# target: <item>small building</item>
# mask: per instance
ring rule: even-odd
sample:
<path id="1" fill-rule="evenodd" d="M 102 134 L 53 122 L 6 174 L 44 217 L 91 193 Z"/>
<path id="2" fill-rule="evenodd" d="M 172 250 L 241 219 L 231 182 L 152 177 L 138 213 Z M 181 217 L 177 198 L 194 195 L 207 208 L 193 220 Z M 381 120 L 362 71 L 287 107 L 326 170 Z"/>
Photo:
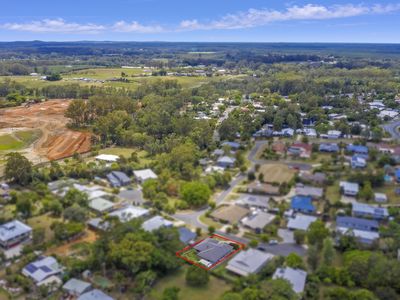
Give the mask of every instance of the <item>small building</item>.
<path id="1" fill-rule="evenodd" d="M 104 231 L 108 230 L 111 226 L 110 222 L 107 221 L 101 218 L 91 218 L 87 223 L 88 227 L 93 230 L 97 231 Z"/>
<path id="2" fill-rule="evenodd" d="M 280 186 L 275 186 L 267 183 L 263 183 L 258 181 L 254 181 L 247 185 L 247 192 L 252 194 L 267 195 L 276 196 L 280 194 L 279 187 Z"/>
<path id="3" fill-rule="evenodd" d="M 336 219 L 336 226 L 339 227 L 351 229 L 361 230 L 366 231 L 375 231 L 375 232 L 379 230 L 379 223 L 375 220 L 371 220 L 346 216 L 338 216 Z"/>
<path id="4" fill-rule="evenodd" d="M 234 258 L 230 260 L 226 267 L 227 270 L 241 276 L 247 276 L 251 274 L 256 274 L 261 271 L 261 269 L 275 256 L 271 254 L 263 252 L 262 251 L 250 248 L 250 249 L 241 252 L 237 254 Z"/>
<path id="5" fill-rule="evenodd" d="M 119 156 L 115 155 L 107 154 L 102 154 L 95 157 L 96 160 L 105 162 L 109 163 L 113 163 L 118 161 L 119 160 Z"/>
<path id="6" fill-rule="evenodd" d="M 374 193 L 374 198 L 375 202 L 382 203 L 386 203 L 388 200 L 387 195 L 383 193 Z"/>
<path id="7" fill-rule="evenodd" d="M 30 263 L 23 268 L 22 274 L 30 278 L 38 285 L 42 282 L 50 277 L 55 275 L 59 275 L 63 272 L 63 268 L 58 264 L 57 260 L 53 257 L 49 256 L 50 257 L 40 257 L 37 261 Z"/>
<path id="8" fill-rule="evenodd" d="M 110 212 L 114 209 L 114 203 L 106 199 L 99 197 L 101 198 L 97 198 L 90 200 L 88 205 L 91 209 L 100 214 L 104 214 Z"/>
<path id="9" fill-rule="evenodd" d="M 349 196 L 356 197 L 359 192 L 359 184 L 357 183 L 348 182 L 344 181 L 341 181 L 339 185 L 341 190 L 344 195 Z"/>
<path id="10" fill-rule="evenodd" d="M 368 155 L 369 150 L 368 147 L 361 145 L 356 145 L 350 144 L 346 146 L 346 151 L 351 153 L 363 155 Z"/>
<path id="11" fill-rule="evenodd" d="M 337 130 L 329 130 L 327 133 L 327 138 L 330 139 L 338 139 L 342 136 L 342 132 Z"/>
<path id="12" fill-rule="evenodd" d="M 292 286 L 293 290 L 298 294 L 303 292 L 304 290 L 307 276 L 307 272 L 303 270 L 299 269 L 295 269 L 288 267 L 284 267 L 286 268 L 278 268 L 273 275 L 272 279 L 284 279 L 288 281 Z"/>
<path id="13" fill-rule="evenodd" d="M 327 178 L 325 174 L 321 172 L 312 173 L 307 171 L 302 171 L 299 173 L 299 177 L 302 181 L 307 182 L 313 183 L 318 185 L 322 185 L 326 182 Z"/>
<path id="14" fill-rule="evenodd" d="M 70 296 L 77 297 L 91 290 L 93 286 L 89 283 L 75 278 L 72 278 L 66 282 L 62 287 L 65 292 L 67 292 Z"/>
<path id="15" fill-rule="evenodd" d="M 249 208 L 254 208 L 263 209 L 265 210 L 269 208 L 269 201 L 268 197 L 264 196 L 254 195 L 243 194 L 234 202 L 238 205 L 243 206 Z"/>
<path id="16" fill-rule="evenodd" d="M 156 174 L 150 169 L 144 169 L 142 170 L 137 170 L 133 172 L 136 179 L 139 183 L 142 183 L 146 181 L 147 180 L 152 179 L 156 179 L 158 178 Z"/>
<path id="17" fill-rule="evenodd" d="M 305 196 L 297 195 L 291 198 L 291 209 L 292 209 L 297 212 L 308 213 L 314 213 L 316 209 L 315 210 L 315 206 L 312 203 L 312 198 L 309 196 Z"/>
<path id="18" fill-rule="evenodd" d="M 236 142 L 232 142 L 226 141 L 228 142 L 224 142 L 223 141 L 222 146 L 227 146 L 231 148 L 233 150 L 238 150 L 240 148 L 240 144 Z"/>
<path id="19" fill-rule="evenodd" d="M 219 221 L 225 222 L 226 223 L 235 224 L 239 223 L 239 221 L 249 214 L 249 210 L 243 207 L 235 205 L 226 205 L 218 207 L 215 211 L 213 211 L 210 215 L 211 217 Z"/>
<path id="20" fill-rule="evenodd" d="M 320 152 L 333 153 L 337 153 L 341 150 L 340 149 L 338 145 L 339 144 L 333 143 L 321 143 L 319 146 L 319 150 Z"/>
<path id="21" fill-rule="evenodd" d="M 301 185 L 301 184 L 296 187 L 295 192 L 297 195 L 304 196 L 308 196 L 314 199 L 319 199 L 323 197 L 324 190 L 321 188 L 309 186 L 308 186 Z"/>
<path id="22" fill-rule="evenodd" d="M 189 244 L 193 243 L 197 236 L 197 234 L 189 229 L 185 227 L 180 227 L 179 229 L 178 227 L 179 238 L 181 242 L 185 244 Z"/>
<path id="23" fill-rule="evenodd" d="M 223 156 L 224 154 L 224 150 L 220 149 L 217 149 L 213 151 L 212 154 L 212 155 L 216 157 Z"/>
<path id="24" fill-rule="evenodd" d="M 254 212 L 250 215 L 242 219 L 241 223 L 246 227 L 251 229 L 255 231 L 257 233 L 261 233 L 264 227 L 271 223 L 275 218 L 275 215 L 271 214 L 261 211 L 258 211 Z"/>
<path id="25" fill-rule="evenodd" d="M 76 299 L 79 300 L 113 300 L 115 299 L 111 297 L 106 294 L 100 290 L 96 289 L 94 289 L 90 291 L 83 294 Z"/>
<path id="26" fill-rule="evenodd" d="M 237 159 L 227 156 L 222 156 L 217 160 L 216 165 L 223 168 L 233 168 L 235 164 L 236 160 Z"/>
<path id="27" fill-rule="evenodd" d="M 234 250 L 233 246 L 227 243 L 218 241 L 218 240 L 211 238 L 206 238 L 206 239 L 197 244 L 193 247 L 197 252 L 197 256 L 203 259 L 212 264 L 216 263 L 229 254 Z"/>
<path id="28" fill-rule="evenodd" d="M 112 212 L 108 215 L 111 217 L 117 217 L 122 223 L 132 221 L 130 220 L 147 216 L 149 214 L 149 210 L 141 207 L 130 205 Z"/>
<path id="29" fill-rule="evenodd" d="M 118 171 L 112 171 L 112 172 L 106 175 L 106 176 L 112 187 L 118 187 L 125 186 L 131 184 L 131 180 L 124 172 Z"/>
<path id="30" fill-rule="evenodd" d="M 357 217 L 362 217 L 371 218 L 379 220 L 389 217 L 389 214 L 387 208 L 376 207 L 371 205 L 366 204 L 357 202 L 353 202 L 355 203 L 352 203 L 352 214 Z"/>
<path id="31" fill-rule="evenodd" d="M 297 215 L 293 218 L 289 218 L 287 226 L 288 229 L 293 230 L 300 230 L 307 231 L 310 225 L 317 220 L 317 217 L 299 214 L 295 214 Z"/>
<path id="32" fill-rule="evenodd" d="M 365 168 L 367 166 L 367 162 L 365 158 L 361 156 L 356 154 L 357 155 L 353 155 L 351 159 L 351 167 L 354 169 L 358 169 Z"/>
<path id="33" fill-rule="evenodd" d="M 143 198 L 143 195 L 141 191 L 137 189 L 131 189 L 127 190 L 121 190 L 117 196 L 121 201 L 124 201 L 131 204 L 136 205 L 136 206 L 141 205 L 145 202 Z"/>
<path id="34" fill-rule="evenodd" d="M 310 158 L 312 151 L 312 145 L 304 143 L 293 143 L 292 146 L 289 147 L 287 151 L 289 155 L 298 156 L 296 157 L 305 158 Z"/>
<path id="35" fill-rule="evenodd" d="M 160 216 L 155 216 L 147 220 L 142 224 L 142 228 L 146 231 L 151 232 L 155 230 L 157 230 L 164 227 L 165 228 L 169 228 L 173 226 L 173 222 L 170 221 Z"/>
<path id="36" fill-rule="evenodd" d="M 18 245 L 22 243 L 30 240 L 32 235 L 32 228 L 21 222 L 16 220 L 0 225 L 0 247 L 4 249 L 9 249 Z"/>

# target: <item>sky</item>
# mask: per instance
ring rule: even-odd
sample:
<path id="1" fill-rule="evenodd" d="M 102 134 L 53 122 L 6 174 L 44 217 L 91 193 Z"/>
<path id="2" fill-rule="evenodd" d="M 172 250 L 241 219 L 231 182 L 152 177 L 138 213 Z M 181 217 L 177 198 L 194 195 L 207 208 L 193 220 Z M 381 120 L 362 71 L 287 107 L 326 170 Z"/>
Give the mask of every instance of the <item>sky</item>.
<path id="1" fill-rule="evenodd" d="M 271 0 L 2 0 L 0 12 L 0 41 L 28 41 L 32 40 L 55 41 L 145 41 L 252 42 L 343 42 L 366 43 L 400 43 L 400 1 L 340 0 L 277 1 Z"/>

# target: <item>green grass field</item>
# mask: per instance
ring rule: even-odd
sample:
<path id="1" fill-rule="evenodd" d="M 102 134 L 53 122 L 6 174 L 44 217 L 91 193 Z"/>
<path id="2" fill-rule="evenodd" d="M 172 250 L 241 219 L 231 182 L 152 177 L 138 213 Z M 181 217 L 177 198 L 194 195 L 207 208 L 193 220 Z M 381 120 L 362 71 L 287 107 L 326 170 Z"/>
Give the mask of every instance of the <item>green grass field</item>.
<path id="1" fill-rule="evenodd" d="M 164 278 L 159 281 L 153 288 L 150 294 L 146 299 L 149 300 L 161 300 L 164 289 L 170 287 L 180 287 L 179 299 L 202 300 L 215 300 L 220 299 L 221 295 L 232 288 L 225 282 L 210 275 L 210 280 L 207 286 L 198 288 L 194 287 L 188 286 L 185 281 L 185 272 L 186 268 L 183 268 L 175 273 Z"/>
<path id="2" fill-rule="evenodd" d="M 18 150 L 22 148 L 24 144 L 22 141 L 18 140 L 14 137 L 12 135 L 6 134 L 8 135 L 1 135 L 0 138 L 0 150 L 4 151 L 13 150 Z"/>

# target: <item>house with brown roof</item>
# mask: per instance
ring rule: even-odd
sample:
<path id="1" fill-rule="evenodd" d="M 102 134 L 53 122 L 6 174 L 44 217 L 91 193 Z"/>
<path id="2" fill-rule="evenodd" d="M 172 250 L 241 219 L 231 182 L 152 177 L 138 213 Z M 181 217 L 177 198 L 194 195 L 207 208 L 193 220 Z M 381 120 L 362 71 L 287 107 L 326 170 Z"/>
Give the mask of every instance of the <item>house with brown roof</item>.
<path id="1" fill-rule="evenodd" d="M 219 207 L 209 215 L 215 220 L 220 221 L 226 223 L 232 224 L 236 224 L 246 216 L 250 213 L 250 210 L 246 208 L 240 206 L 234 205 L 224 205 Z"/>
<path id="2" fill-rule="evenodd" d="M 253 194 L 258 194 L 275 196 L 279 195 L 279 187 L 267 183 L 263 183 L 258 181 L 255 181 L 247 185 L 247 192 Z"/>

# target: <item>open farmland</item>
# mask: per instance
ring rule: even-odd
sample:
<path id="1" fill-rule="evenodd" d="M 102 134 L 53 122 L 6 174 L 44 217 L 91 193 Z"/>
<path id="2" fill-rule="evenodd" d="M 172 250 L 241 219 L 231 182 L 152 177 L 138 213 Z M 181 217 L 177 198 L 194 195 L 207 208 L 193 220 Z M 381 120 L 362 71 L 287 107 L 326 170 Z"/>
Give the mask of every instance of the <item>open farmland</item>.
<path id="1" fill-rule="evenodd" d="M 4 109 L 0 110 L 0 130 L 13 134 L 5 135 L 9 145 L 7 150 L 19 150 L 25 154 L 28 158 L 35 162 L 39 162 L 64 158 L 70 156 L 75 152 L 82 153 L 90 151 L 90 133 L 74 131 L 66 128 L 68 120 L 64 116 L 64 112 L 68 106 L 70 100 L 54 100 L 32 105 L 29 107 L 20 107 Z M 36 134 L 29 134 L 33 129 Z M 25 148 L 21 146 L 25 144 Z"/>

